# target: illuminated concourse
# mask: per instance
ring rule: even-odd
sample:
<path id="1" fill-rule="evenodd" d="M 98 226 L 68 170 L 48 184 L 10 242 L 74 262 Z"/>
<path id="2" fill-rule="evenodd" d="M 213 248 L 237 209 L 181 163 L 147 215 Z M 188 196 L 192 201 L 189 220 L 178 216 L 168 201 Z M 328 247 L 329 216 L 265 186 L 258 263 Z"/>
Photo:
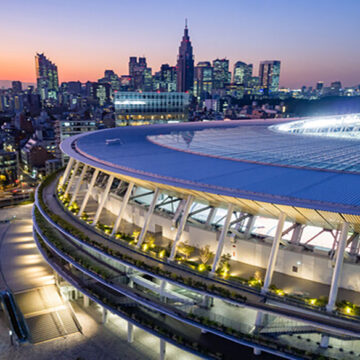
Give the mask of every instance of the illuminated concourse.
<path id="1" fill-rule="evenodd" d="M 70 157 L 65 171 L 47 178 L 37 191 L 34 215 L 34 229 L 37 243 L 44 257 L 62 279 L 80 292 L 85 304 L 92 300 L 102 306 L 104 323 L 110 311 L 128 321 L 128 340 L 132 343 L 134 327 L 139 327 L 160 337 L 160 358 L 166 358 L 166 344 L 170 343 L 205 358 L 232 358 L 237 345 L 250 347 L 257 354 L 263 352 L 289 358 L 315 358 L 321 356 L 338 359 L 360 354 L 360 300 L 360 270 L 358 265 L 360 210 L 360 199 L 357 185 L 359 178 L 359 143 L 355 134 L 358 116 L 290 122 L 243 121 L 200 123 L 118 128 L 89 133 L 69 138 L 62 143 L 62 151 Z M 315 137 L 314 132 L 332 134 Z M 319 131 L 302 131 L 300 127 Z"/>

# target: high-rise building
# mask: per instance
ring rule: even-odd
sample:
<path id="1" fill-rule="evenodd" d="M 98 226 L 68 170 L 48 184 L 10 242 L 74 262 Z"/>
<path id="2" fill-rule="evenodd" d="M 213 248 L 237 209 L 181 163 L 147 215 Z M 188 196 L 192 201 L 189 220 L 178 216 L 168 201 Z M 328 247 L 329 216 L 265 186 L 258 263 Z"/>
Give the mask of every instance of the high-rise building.
<path id="1" fill-rule="evenodd" d="M 164 64 L 161 66 L 160 73 L 160 83 L 159 90 L 162 91 L 171 92 L 175 92 L 176 90 L 177 83 L 176 82 L 177 78 L 176 67 L 172 66 L 167 65 L 169 64 Z"/>
<path id="2" fill-rule="evenodd" d="M 233 83 L 237 84 L 241 84 L 245 86 L 246 87 L 248 87 L 252 76 L 253 69 L 253 65 L 251 64 L 247 64 L 243 62 L 239 61 L 238 61 L 234 64 L 233 79 Z"/>
<path id="3" fill-rule="evenodd" d="M 187 21 L 185 25 L 184 33 L 179 49 L 177 64 L 177 92 L 186 92 L 192 90 L 193 86 L 194 74 L 194 64 L 193 51 L 190 39 L 188 32 Z"/>
<path id="4" fill-rule="evenodd" d="M 103 78 L 98 80 L 99 82 L 103 83 L 107 83 L 111 85 L 111 89 L 114 91 L 119 91 L 120 89 L 120 81 L 118 75 L 112 70 L 105 70 Z"/>
<path id="5" fill-rule="evenodd" d="M 216 89 L 224 89 L 225 85 L 231 82 L 231 73 L 229 70 L 229 60 L 225 59 L 215 59 L 217 60 L 213 60 L 213 88 Z"/>
<path id="6" fill-rule="evenodd" d="M 141 57 L 140 56 L 138 60 L 137 57 L 130 57 L 129 62 L 129 75 L 131 76 L 134 90 L 144 90 L 145 84 L 145 78 L 146 76 L 148 79 L 149 69 L 151 74 L 151 69 L 147 68 L 146 57 Z"/>
<path id="7" fill-rule="evenodd" d="M 58 70 L 56 65 L 46 58 L 44 54 L 37 53 L 35 57 L 36 72 L 37 84 L 37 90 L 40 95 L 41 100 L 52 99 L 56 99 L 59 87 L 58 78 Z"/>
<path id="8" fill-rule="evenodd" d="M 272 60 L 274 61 L 264 61 L 260 62 L 259 72 L 260 84 L 263 89 L 268 93 L 277 92 L 279 89 L 280 66 L 280 61 Z"/>
<path id="9" fill-rule="evenodd" d="M 144 70 L 144 77 L 142 90 L 148 92 L 154 91 L 153 90 L 153 86 L 152 69 L 147 67 Z"/>
<path id="10" fill-rule="evenodd" d="M 322 81 L 318 81 L 316 85 L 316 90 L 320 92 L 323 90 L 324 86 L 324 82 Z"/>
<path id="11" fill-rule="evenodd" d="M 213 68 L 210 62 L 206 61 L 198 63 L 195 69 L 194 84 L 194 96 L 200 101 L 206 99 L 211 93 L 213 86 Z"/>
<path id="12" fill-rule="evenodd" d="M 22 85 L 21 81 L 12 81 L 12 89 L 14 93 L 20 93 L 22 90 Z"/>

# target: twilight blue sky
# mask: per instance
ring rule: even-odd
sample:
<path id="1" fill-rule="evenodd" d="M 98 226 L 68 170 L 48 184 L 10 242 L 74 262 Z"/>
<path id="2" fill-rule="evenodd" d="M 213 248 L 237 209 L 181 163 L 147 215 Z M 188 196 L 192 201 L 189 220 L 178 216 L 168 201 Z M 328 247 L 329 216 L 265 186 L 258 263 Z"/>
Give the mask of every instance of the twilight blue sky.
<path id="1" fill-rule="evenodd" d="M 226 57 L 230 60 L 231 69 L 236 60 L 253 63 L 257 74 L 259 61 L 275 59 L 282 62 L 280 85 L 294 87 L 313 84 L 320 79 L 327 83 L 340 79 L 344 85 L 360 84 L 360 62 L 359 29 L 360 0 L 191 0 L 163 0 L 0 0 L 0 79 L 34 81 L 34 56 L 36 51 L 43 52 L 58 65 L 60 81 L 77 80 L 95 80 L 101 77 L 105 68 L 113 69 L 119 74 L 126 74 L 129 56 L 146 56 L 150 66 L 157 71 L 162 63 L 176 64 L 176 57 L 184 26 L 184 19 L 188 17 L 191 40 L 194 48 L 195 62 Z"/>

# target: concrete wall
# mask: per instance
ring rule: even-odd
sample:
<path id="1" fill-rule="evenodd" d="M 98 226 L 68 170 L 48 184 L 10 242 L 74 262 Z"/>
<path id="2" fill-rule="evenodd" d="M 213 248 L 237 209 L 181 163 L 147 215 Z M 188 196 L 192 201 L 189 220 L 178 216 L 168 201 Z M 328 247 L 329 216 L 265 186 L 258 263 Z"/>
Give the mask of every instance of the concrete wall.
<path id="1" fill-rule="evenodd" d="M 288 248 L 279 250 L 275 271 L 292 276 L 326 284 L 331 284 L 332 270 L 335 262 L 329 259 L 327 252 L 318 250 L 314 252 L 303 252 L 302 247 L 292 246 Z M 267 268 L 271 245 L 271 240 L 265 241 L 253 239 L 237 239 L 235 243 L 232 243 L 229 236 L 225 242 L 223 253 L 229 253 L 234 260 L 263 268 Z M 186 241 L 191 245 L 200 248 L 205 245 L 209 245 L 212 252 L 216 253 L 217 243 L 219 232 L 210 231 L 187 223 L 181 241 Z M 343 267 L 343 271 L 340 283 L 340 287 L 351 290 L 360 291 L 360 266 L 345 261 Z M 171 230 L 172 226 L 171 219 L 163 215 L 154 213 L 149 228 L 150 233 L 155 231 L 155 224 L 162 226 L 164 237 L 174 240 L 176 233 L 176 229 Z M 125 214 L 124 219 L 142 228 L 146 211 L 141 205 L 133 204 L 128 204 Z M 121 198 L 112 193 L 105 204 L 105 208 L 117 215 L 121 204 Z M 94 188 L 92 195 L 97 201 L 102 190 Z M 297 266 L 297 272 L 293 272 L 293 266 Z"/>

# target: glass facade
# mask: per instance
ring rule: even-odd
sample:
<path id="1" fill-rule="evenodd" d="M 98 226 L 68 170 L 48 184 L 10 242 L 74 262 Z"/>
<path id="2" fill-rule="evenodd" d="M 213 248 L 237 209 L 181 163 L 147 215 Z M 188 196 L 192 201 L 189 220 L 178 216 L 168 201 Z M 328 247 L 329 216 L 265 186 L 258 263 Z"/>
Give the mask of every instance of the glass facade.
<path id="1" fill-rule="evenodd" d="M 143 92 L 115 92 L 114 102 L 116 115 L 116 126 L 131 125 L 137 125 L 167 122 L 180 122 L 188 120 L 189 95 L 185 93 L 181 93 L 175 92 L 171 93 Z"/>

